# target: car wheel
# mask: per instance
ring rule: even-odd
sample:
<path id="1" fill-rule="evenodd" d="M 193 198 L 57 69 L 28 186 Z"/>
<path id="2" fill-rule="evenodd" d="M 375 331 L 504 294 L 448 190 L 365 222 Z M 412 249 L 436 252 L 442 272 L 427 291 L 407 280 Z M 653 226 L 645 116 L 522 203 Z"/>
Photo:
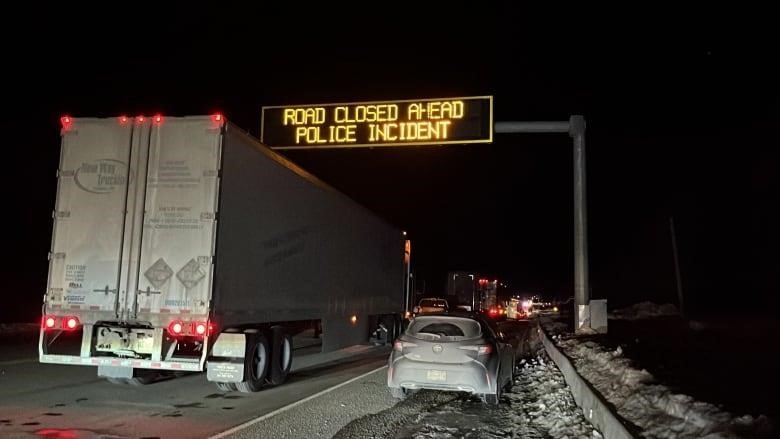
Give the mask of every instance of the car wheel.
<path id="1" fill-rule="evenodd" d="M 500 401 L 500 396 L 501 392 L 500 390 L 495 394 L 486 394 L 485 393 L 483 402 L 489 405 L 498 405 Z"/>
<path id="2" fill-rule="evenodd" d="M 401 387 L 389 387 L 390 391 L 392 397 L 396 399 L 404 399 L 407 395 L 407 390 Z"/>
<path id="3" fill-rule="evenodd" d="M 502 388 L 497 381 L 496 390 L 496 394 L 484 394 L 482 399 L 485 404 L 492 405 L 499 405 L 502 393 Z"/>

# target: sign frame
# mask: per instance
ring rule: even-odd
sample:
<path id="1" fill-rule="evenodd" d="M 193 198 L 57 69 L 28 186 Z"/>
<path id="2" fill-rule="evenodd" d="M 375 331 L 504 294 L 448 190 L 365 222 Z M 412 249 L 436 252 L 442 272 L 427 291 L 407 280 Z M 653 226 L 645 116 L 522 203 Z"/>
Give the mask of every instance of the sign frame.
<path id="1" fill-rule="evenodd" d="M 492 95 L 482 95 L 480 96 L 469 96 L 438 98 L 406 99 L 400 100 L 374 101 L 345 102 L 318 104 L 288 105 L 266 106 L 262 107 L 261 117 L 260 138 L 261 143 L 275 150 L 337 149 L 344 148 L 363 148 L 396 147 L 406 146 L 462 144 L 492 143 L 494 135 L 494 108 Z M 424 103 L 442 101 L 484 101 L 480 105 L 488 104 L 487 121 L 482 120 L 479 134 L 482 138 L 470 139 L 459 139 L 408 141 L 378 141 L 374 143 L 367 142 L 345 143 L 320 143 L 295 145 L 287 144 L 274 145 L 266 143 L 266 110 L 273 110 L 319 108 L 331 109 L 344 106 L 379 105 L 414 103 Z M 361 121 L 360 124 L 370 123 L 367 121 Z M 432 119 L 425 119 L 421 121 L 429 121 Z M 399 123 L 405 123 L 405 119 Z"/>

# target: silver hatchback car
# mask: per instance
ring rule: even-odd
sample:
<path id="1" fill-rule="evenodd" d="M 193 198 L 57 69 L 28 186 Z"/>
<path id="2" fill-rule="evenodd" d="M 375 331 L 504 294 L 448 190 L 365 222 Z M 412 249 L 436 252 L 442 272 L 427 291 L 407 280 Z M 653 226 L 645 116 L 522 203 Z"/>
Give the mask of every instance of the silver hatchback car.
<path id="1" fill-rule="evenodd" d="M 394 398 L 404 398 L 409 390 L 428 389 L 468 392 L 478 396 L 487 404 L 498 404 L 503 390 L 511 389 L 515 360 L 515 348 L 506 341 L 493 323 L 476 313 L 452 313 L 420 315 L 411 320 L 406 330 L 395 341 L 388 362 L 387 384 Z"/>

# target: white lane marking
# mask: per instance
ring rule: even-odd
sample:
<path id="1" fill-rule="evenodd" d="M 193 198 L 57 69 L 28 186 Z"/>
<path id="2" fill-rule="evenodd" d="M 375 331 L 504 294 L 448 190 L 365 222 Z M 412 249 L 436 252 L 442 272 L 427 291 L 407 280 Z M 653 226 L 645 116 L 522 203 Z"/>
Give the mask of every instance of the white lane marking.
<path id="1" fill-rule="evenodd" d="M 387 364 L 383 366 L 370 371 L 339 384 L 319 392 L 296 402 L 280 408 L 255 419 L 251 420 L 225 431 L 209 437 L 209 439 L 218 439 L 239 431 L 273 416 L 288 410 L 305 402 L 316 398 L 327 393 L 358 380 L 378 371 L 388 367 Z"/>

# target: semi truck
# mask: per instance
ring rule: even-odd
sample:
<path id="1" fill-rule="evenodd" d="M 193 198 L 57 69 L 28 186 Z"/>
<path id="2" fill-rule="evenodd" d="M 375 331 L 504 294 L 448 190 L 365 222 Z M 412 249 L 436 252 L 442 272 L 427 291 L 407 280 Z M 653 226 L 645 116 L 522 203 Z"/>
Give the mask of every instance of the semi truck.
<path id="1" fill-rule="evenodd" d="M 62 117 L 61 141 L 47 285 L 43 298 L 39 348 L 39 362 L 97 367 L 97 375 L 117 384 L 147 384 L 163 375 L 205 371 L 206 378 L 222 390 L 255 391 L 285 382 L 293 361 L 293 336 L 314 329 L 323 353 L 367 342 L 379 326 L 391 341 L 400 332 L 406 307 L 405 292 L 408 259 L 405 233 L 266 146 L 219 114 L 178 117 Z"/>
<path id="2" fill-rule="evenodd" d="M 475 311 L 480 309 L 480 298 L 477 289 L 477 282 L 475 273 L 463 271 L 449 271 L 447 277 L 447 299 L 449 304 L 452 309 L 462 309 L 470 311 Z"/>

